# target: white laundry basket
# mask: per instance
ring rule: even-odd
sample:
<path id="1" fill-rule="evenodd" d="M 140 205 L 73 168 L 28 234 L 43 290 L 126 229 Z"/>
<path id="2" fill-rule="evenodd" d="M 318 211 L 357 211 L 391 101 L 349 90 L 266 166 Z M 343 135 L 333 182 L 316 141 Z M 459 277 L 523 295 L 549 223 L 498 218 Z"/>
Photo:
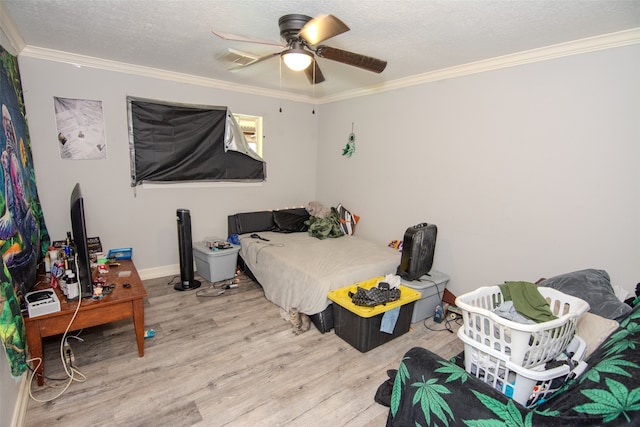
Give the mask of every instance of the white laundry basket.
<path id="1" fill-rule="evenodd" d="M 505 302 L 499 286 L 485 286 L 456 298 L 456 305 L 461 309 L 463 318 L 463 331 L 465 335 L 478 343 L 507 356 L 512 363 L 528 369 L 552 360 L 565 349 L 573 337 L 578 318 L 589 309 L 589 304 L 583 300 L 547 287 L 537 287 L 541 294 L 548 301 L 552 312 L 558 319 L 534 324 L 525 324 L 512 321 L 499 316 L 491 311 Z"/>
<path id="2" fill-rule="evenodd" d="M 568 381 L 580 375 L 587 368 L 587 364 L 581 360 L 586 349 L 586 345 L 583 339 L 576 335 L 574 335 L 565 353 L 572 354 L 571 364 L 565 364 L 549 369 L 544 369 L 544 364 L 531 369 L 524 368 L 511 362 L 504 354 L 483 346 L 466 335 L 462 327 L 458 330 L 458 337 L 464 342 L 464 362 L 466 371 L 524 406 L 531 408 L 545 401 Z M 562 353 L 557 359 L 570 359 Z"/>

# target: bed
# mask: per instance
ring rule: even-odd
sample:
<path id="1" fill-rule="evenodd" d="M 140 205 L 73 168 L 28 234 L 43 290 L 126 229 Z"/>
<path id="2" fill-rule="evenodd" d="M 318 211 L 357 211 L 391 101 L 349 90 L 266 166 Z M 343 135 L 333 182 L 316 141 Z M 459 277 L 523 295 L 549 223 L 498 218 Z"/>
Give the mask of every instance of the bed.
<path id="1" fill-rule="evenodd" d="M 375 277 L 395 273 L 400 261 L 400 252 L 385 245 L 373 242 L 354 235 L 321 239 L 311 236 L 303 222 L 311 216 L 304 207 L 274 211 L 260 211 L 234 214 L 228 217 L 228 227 L 229 235 L 237 234 L 241 246 L 239 262 L 244 270 L 263 287 L 266 298 L 287 312 L 294 308 L 310 317 L 315 326 L 322 332 L 328 332 L 333 326 L 331 301 L 326 297 L 329 291 Z"/>

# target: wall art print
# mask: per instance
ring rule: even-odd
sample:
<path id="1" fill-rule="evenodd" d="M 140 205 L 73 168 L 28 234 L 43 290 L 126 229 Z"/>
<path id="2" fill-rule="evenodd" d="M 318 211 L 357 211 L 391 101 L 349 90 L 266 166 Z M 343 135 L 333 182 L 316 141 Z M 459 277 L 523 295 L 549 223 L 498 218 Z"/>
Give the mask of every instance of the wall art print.
<path id="1" fill-rule="evenodd" d="M 107 158 L 107 153 L 102 104 L 100 101 L 54 97 L 55 114 L 58 133 L 57 138 L 61 159 L 84 160 L 103 160 Z"/>
<path id="2" fill-rule="evenodd" d="M 0 336 L 13 376 L 20 376 L 27 370 L 26 339 L 25 326 L 21 311 L 24 293 L 35 283 L 38 265 L 42 260 L 50 243 L 50 239 L 45 223 L 37 192 L 31 149 L 17 59 L 0 45 L 0 105 L 2 113 L 2 131 L 0 135 L 0 251 L 2 263 L 0 270 Z"/>

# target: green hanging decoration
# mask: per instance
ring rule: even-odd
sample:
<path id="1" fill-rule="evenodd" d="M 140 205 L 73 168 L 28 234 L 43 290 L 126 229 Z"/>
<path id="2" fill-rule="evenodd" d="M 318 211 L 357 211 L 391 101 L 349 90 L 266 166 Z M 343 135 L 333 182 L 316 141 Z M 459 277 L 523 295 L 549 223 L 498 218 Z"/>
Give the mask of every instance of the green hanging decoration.
<path id="1" fill-rule="evenodd" d="M 353 131 L 353 127 L 354 125 L 352 121 L 352 131 L 348 137 L 348 141 L 343 150 L 342 156 L 343 155 L 344 156 L 351 157 L 355 151 L 355 135 Z"/>

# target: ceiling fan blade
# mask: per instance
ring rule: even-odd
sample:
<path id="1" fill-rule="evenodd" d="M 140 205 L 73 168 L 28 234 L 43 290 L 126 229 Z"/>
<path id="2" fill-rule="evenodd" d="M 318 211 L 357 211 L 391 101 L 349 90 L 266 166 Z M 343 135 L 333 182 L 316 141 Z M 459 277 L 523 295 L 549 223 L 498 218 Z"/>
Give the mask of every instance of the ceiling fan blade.
<path id="1" fill-rule="evenodd" d="M 317 56 L 349 65 L 357 67 L 376 73 L 381 73 L 386 68 L 387 62 L 383 60 L 343 50 L 322 45 L 317 47 L 316 52 Z"/>
<path id="2" fill-rule="evenodd" d="M 311 45 L 315 45 L 330 38 L 350 30 L 350 29 L 346 24 L 336 17 L 332 15 L 324 15 L 315 18 L 306 23 L 300 31 L 298 35 Z"/>
<path id="3" fill-rule="evenodd" d="M 263 56 L 259 58 L 254 61 L 244 65 L 239 65 L 229 68 L 228 71 L 235 71 L 241 69 L 243 69 L 258 63 L 269 59 L 276 56 L 280 56 L 282 52 L 275 52 L 277 53 L 268 54 Z"/>
<path id="4" fill-rule="evenodd" d="M 234 41 L 262 44 L 283 47 L 285 47 L 280 43 L 272 41 L 253 38 L 250 38 L 245 36 L 229 33 L 217 31 L 212 31 L 213 34 L 225 40 Z"/>
<path id="5" fill-rule="evenodd" d="M 320 83 L 324 81 L 325 79 L 321 70 L 315 58 L 312 66 L 307 67 L 304 71 L 309 81 L 312 85 Z"/>

